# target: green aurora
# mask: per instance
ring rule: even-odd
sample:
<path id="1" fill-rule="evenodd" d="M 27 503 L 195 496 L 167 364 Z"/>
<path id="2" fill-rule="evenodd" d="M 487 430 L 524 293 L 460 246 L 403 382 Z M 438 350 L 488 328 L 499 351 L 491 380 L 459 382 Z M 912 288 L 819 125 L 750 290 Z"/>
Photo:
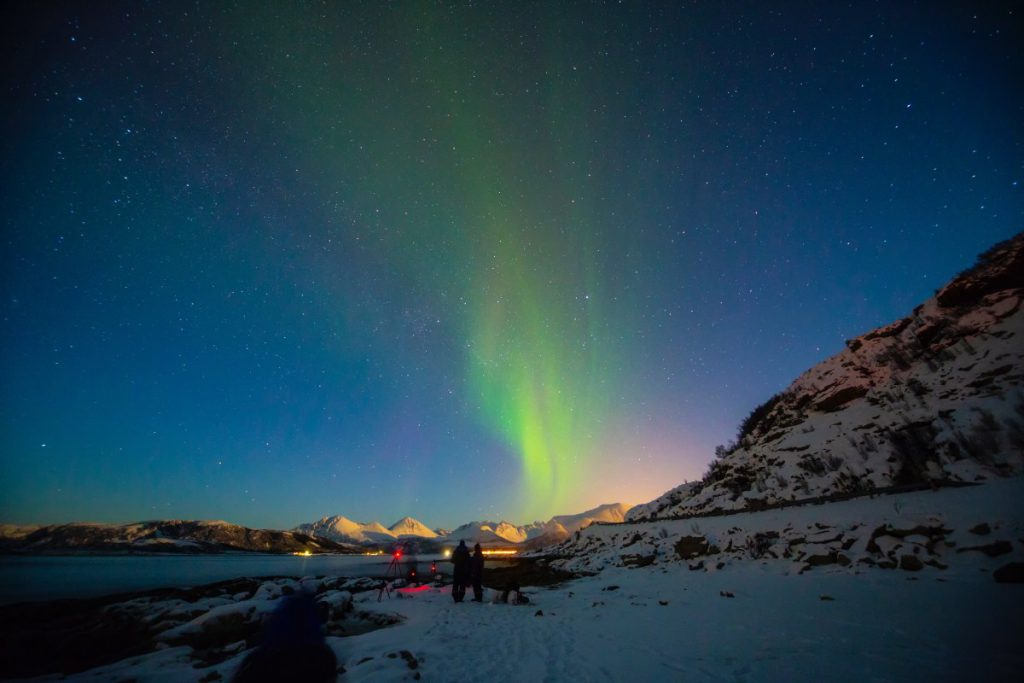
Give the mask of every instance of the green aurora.
<path id="1" fill-rule="evenodd" d="M 360 236 L 359 249 L 371 249 L 370 260 L 389 271 L 394 287 L 413 293 L 429 308 L 445 310 L 447 333 L 461 341 L 465 399 L 479 417 L 521 460 L 521 487 L 516 498 L 523 514 L 536 518 L 561 509 L 577 482 L 573 474 L 601 439 L 620 367 L 621 334 L 615 335 L 608 302 L 628 311 L 621 293 L 609 301 L 607 254 L 617 250 L 596 207 L 612 179 L 604 174 L 594 132 L 582 123 L 594 115 L 585 93 L 602 75 L 583 75 L 565 55 L 575 49 L 563 40 L 556 15 L 539 21 L 552 29 L 530 37 L 536 42 L 514 42 L 515 27 L 479 29 L 457 21 L 443 22 L 434 11 L 408 11 L 396 26 L 381 26 L 385 18 L 364 7 L 350 18 L 349 30 L 357 34 L 360 23 L 373 23 L 376 39 L 391 41 L 386 62 L 358 56 L 359 40 L 337 41 L 338 31 L 312 17 L 239 17 L 247 32 L 277 27 L 269 41 L 282 49 L 250 54 L 257 70 L 238 65 L 239 74 L 256 73 L 248 94 L 267 98 L 259 105 L 278 111 L 293 135 L 280 143 L 305 168 L 316 168 L 317 195 L 337 197 Z M 343 312 L 337 323 L 347 336 L 367 334 L 347 289 L 334 296 Z M 538 68 L 555 76 L 540 84 L 532 79 Z M 328 223 L 339 219 L 330 205 L 319 218 Z M 326 272 L 333 265 L 314 256 Z"/>

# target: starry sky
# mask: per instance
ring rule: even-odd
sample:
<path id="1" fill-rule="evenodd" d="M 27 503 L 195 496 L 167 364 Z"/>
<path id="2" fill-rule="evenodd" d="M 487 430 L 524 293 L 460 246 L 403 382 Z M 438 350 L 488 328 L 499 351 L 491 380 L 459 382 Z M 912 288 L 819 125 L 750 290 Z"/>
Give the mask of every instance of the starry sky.
<path id="1" fill-rule="evenodd" d="M 844 340 L 905 315 L 990 245 L 1019 231 L 1024 217 L 1024 58 L 1020 3 L 758 2 L 603 3 L 280 2 L 27 3 L 8 12 L 3 30 L 2 307 L 0 334 L 0 521 L 24 523 L 214 517 L 252 526 L 286 528 L 330 514 L 389 524 L 405 514 L 447 528 L 476 518 L 529 522 L 616 501 L 642 503 L 703 472 L 717 445 L 731 440 L 742 417 L 809 367 L 842 349 Z"/>

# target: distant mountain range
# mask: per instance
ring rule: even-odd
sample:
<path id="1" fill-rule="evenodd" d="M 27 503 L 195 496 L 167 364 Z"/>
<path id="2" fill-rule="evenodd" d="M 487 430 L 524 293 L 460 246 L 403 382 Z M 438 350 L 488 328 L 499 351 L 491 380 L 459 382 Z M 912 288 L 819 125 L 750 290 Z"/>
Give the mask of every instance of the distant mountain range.
<path id="1" fill-rule="evenodd" d="M 741 424 L 735 444 L 721 448 L 702 480 L 681 485 L 627 513 L 630 520 L 661 518 L 707 512 L 752 509 L 788 501 L 943 481 L 971 482 L 1020 473 L 1024 467 L 1024 239 L 1024 232 L 984 253 L 973 268 L 963 272 L 906 317 L 846 342 L 846 349 L 803 373 L 787 388 L 754 410 Z"/>
<path id="2" fill-rule="evenodd" d="M 525 525 L 518 525 L 505 521 L 475 521 L 464 524 L 451 531 L 440 529 L 432 530 L 421 522 L 410 517 L 405 517 L 388 528 L 377 522 L 363 523 L 353 521 L 343 516 L 326 517 L 314 522 L 300 525 L 293 531 L 342 543 L 375 545 L 398 539 L 432 539 L 439 542 L 455 542 L 464 540 L 471 545 L 477 543 L 486 546 L 525 544 L 533 548 L 562 541 L 576 531 L 594 522 L 622 522 L 630 506 L 619 503 L 602 505 L 579 514 L 555 516 L 546 522 L 536 522 Z"/>
<path id="3" fill-rule="evenodd" d="M 118 525 L 111 524 L 77 523 L 39 526 L 0 524 L 0 552 L 62 553 L 66 552 L 179 553 L 215 553 L 236 551 L 280 553 L 355 553 L 401 541 L 416 552 L 434 552 L 443 545 L 463 540 L 488 546 L 520 544 L 525 548 L 536 548 L 565 540 L 574 532 L 596 521 L 621 522 L 629 506 L 611 503 L 577 515 L 557 516 L 548 521 L 519 526 L 506 522 L 471 522 L 451 531 L 433 530 L 414 518 L 404 517 L 387 528 L 378 522 L 359 523 L 342 516 L 326 517 L 316 522 L 301 525 L 292 531 L 253 529 L 220 521 L 189 521 L 175 520 L 149 521 Z"/>
<path id="4" fill-rule="evenodd" d="M 220 521 L 197 521 L 163 520 L 118 525 L 85 523 L 37 526 L 0 525 L 0 550 L 10 552 L 107 552 L 216 553 L 232 551 L 279 553 L 348 553 L 361 552 L 363 548 L 297 532 L 253 529 Z"/>
<path id="5" fill-rule="evenodd" d="M 379 522 L 362 523 L 353 521 L 343 516 L 338 515 L 323 518 L 315 522 L 300 525 L 293 530 L 296 532 L 345 543 L 362 544 L 377 544 L 390 542 L 402 538 L 434 538 L 440 535 L 436 532 L 412 517 L 405 517 L 396 522 L 390 527 L 385 527 Z"/>

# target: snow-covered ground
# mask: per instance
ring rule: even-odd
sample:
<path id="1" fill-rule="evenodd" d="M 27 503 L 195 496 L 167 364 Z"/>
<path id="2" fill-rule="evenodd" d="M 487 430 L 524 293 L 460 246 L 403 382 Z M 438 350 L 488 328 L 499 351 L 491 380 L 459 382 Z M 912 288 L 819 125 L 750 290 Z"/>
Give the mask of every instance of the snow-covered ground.
<path id="1" fill-rule="evenodd" d="M 599 573 L 550 588 L 527 589 L 530 605 L 495 604 L 492 590 L 483 604 L 453 604 L 448 587 L 405 588 L 379 603 L 377 591 L 357 592 L 350 584 L 294 583 L 294 587 L 320 591 L 319 596 L 352 623 L 398 623 L 360 634 L 326 639 L 344 670 L 342 681 L 647 681 L 905 681 L 1018 680 L 1024 661 L 1019 635 L 1024 632 L 1024 585 L 993 581 L 993 570 L 1024 558 L 1024 479 L 1016 478 L 974 487 L 899 495 L 706 519 L 591 527 L 581 532 L 571 564 L 586 564 Z M 819 550 L 785 542 L 792 554 L 762 553 L 760 559 L 723 549 L 729 531 L 737 538 L 767 531 L 817 529 L 822 520 L 829 522 L 826 543 L 846 543 L 859 528 L 871 529 L 880 553 L 912 554 L 936 562 L 912 571 L 857 561 L 870 550 L 849 544 L 850 563 L 810 564 L 800 557 Z M 212 617 L 201 613 L 165 638 L 167 648 L 66 679 L 94 681 L 169 681 L 228 680 L 245 655 L 244 641 L 224 649 L 227 659 L 199 669 L 191 646 L 175 644 L 174 634 L 199 628 Z M 240 595 L 235 606 L 226 597 L 204 606 L 220 615 L 241 609 L 263 615 L 283 591 L 267 584 L 253 594 Z M 693 561 L 668 551 L 696 525 L 723 548 L 697 568 Z M 647 542 L 654 560 L 642 567 L 623 567 L 622 555 Z M 873 533 L 880 527 L 897 530 L 917 527 L 946 529 L 941 541 L 922 533 L 899 537 Z M 1010 545 L 1000 551 L 956 550 L 1000 542 Z M 638 531 L 663 543 L 632 541 Z"/>
<path id="2" fill-rule="evenodd" d="M 670 568 L 615 569 L 553 589 L 530 591 L 531 605 L 452 603 L 448 589 L 427 589 L 377 604 L 376 591 L 356 595 L 356 608 L 402 616 L 404 623 L 349 638 L 327 638 L 345 672 L 340 681 L 412 681 L 418 672 L 425 681 L 622 681 L 626 680 L 751 681 L 913 681 L 1016 680 L 1024 661 L 1018 635 L 1024 632 L 1024 586 L 995 583 L 987 573 L 947 580 L 937 574 L 918 576 L 875 570 L 868 575 L 818 573 L 784 576 L 768 566 L 755 565 L 706 575 L 678 565 Z M 194 669 L 187 647 L 178 647 L 78 676 L 68 680 L 188 681 L 201 679 L 215 669 L 228 679 L 245 653 L 212 668 Z M 400 653 L 411 652 L 416 669 Z"/>
<path id="3" fill-rule="evenodd" d="M 1024 664 L 1018 636 L 1024 631 L 1024 588 L 994 583 L 988 575 L 942 583 L 934 576 L 921 578 L 889 573 L 860 576 L 825 574 L 786 577 L 760 565 L 716 574 L 693 573 L 678 565 L 670 569 L 613 570 L 557 589 L 534 592 L 529 606 L 452 604 L 445 591 L 424 593 L 385 607 L 408 616 L 405 625 L 331 643 L 348 669 L 348 681 L 383 681 L 409 678 L 401 660 L 388 659 L 387 654 L 406 648 L 416 657 L 426 680 L 492 681 L 757 680 L 785 681 L 858 680 L 1012 680 Z"/>
<path id="4" fill-rule="evenodd" d="M 941 569 L 946 576 L 992 570 L 1011 561 L 1024 562 L 1024 477 L 1012 477 L 974 486 L 865 497 L 845 501 L 698 518 L 592 526 L 553 549 L 568 557 L 552 564 L 573 571 L 598 571 L 606 567 L 634 564 L 686 562 L 695 568 L 710 571 L 758 560 L 779 562 L 779 571 L 794 573 L 831 566 L 850 573 L 872 568 Z"/>

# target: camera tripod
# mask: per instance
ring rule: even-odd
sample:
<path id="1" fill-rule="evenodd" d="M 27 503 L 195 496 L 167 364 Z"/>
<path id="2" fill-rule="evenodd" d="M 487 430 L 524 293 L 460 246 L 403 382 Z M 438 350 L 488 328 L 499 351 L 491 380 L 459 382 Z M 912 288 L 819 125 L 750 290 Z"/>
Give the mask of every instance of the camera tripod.
<path id="1" fill-rule="evenodd" d="M 382 601 L 385 594 L 390 600 L 391 592 L 390 581 L 401 577 L 401 561 L 402 551 L 397 551 L 392 555 L 392 559 L 388 566 L 378 593 L 378 602 Z"/>

